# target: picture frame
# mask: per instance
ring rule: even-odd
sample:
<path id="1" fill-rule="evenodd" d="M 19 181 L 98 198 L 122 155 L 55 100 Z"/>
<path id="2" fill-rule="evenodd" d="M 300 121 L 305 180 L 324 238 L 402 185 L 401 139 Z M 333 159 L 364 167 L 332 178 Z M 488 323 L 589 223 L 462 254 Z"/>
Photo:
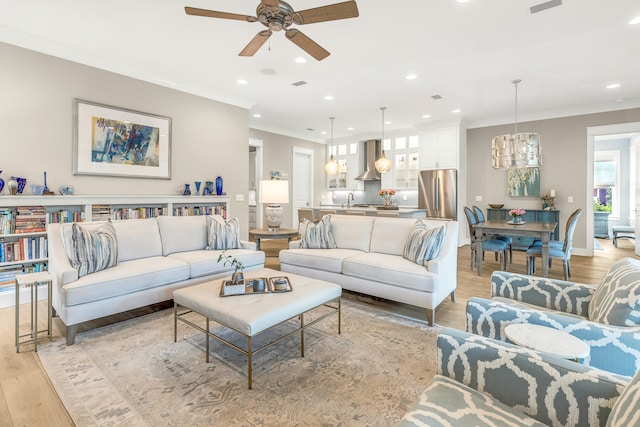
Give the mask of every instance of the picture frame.
<path id="1" fill-rule="evenodd" d="M 540 168 L 512 168 L 507 171 L 507 178 L 508 196 L 515 197 L 527 197 L 540 196 Z"/>
<path id="2" fill-rule="evenodd" d="M 97 175 L 117 177 L 163 179 L 171 179 L 171 118 L 97 103 L 79 99 L 73 99 L 73 175 Z"/>

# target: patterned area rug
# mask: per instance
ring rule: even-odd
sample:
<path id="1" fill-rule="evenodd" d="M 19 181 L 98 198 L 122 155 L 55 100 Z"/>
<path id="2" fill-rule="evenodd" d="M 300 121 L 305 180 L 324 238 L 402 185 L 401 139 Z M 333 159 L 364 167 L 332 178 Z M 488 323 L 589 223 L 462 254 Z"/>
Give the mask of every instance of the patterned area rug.
<path id="1" fill-rule="evenodd" d="M 253 390 L 247 390 L 246 357 L 227 347 L 212 341 L 211 363 L 204 363 L 204 334 L 182 323 L 178 325 L 178 341 L 173 343 L 173 310 L 169 309 L 79 334 L 74 346 L 65 346 L 64 337 L 38 347 L 38 355 L 60 398 L 78 426 L 336 426 L 387 426 L 397 424 L 426 386 L 435 371 L 436 330 L 420 322 L 343 299 L 342 334 L 337 335 L 337 316 L 332 316 L 307 329 L 305 336 L 305 358 L 300 357 L 300 339 L 296 335 L 254 356 Z M 274 330 L 261 338 L 267 341 L 283 331 Z M 238 340 L 244 348 L 246 339 Z"/>

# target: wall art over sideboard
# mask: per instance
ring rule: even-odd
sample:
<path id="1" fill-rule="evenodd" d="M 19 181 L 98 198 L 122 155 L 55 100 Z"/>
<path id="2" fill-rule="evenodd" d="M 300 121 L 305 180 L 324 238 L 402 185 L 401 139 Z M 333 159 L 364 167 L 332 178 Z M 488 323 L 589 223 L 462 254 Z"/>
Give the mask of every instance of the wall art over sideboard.
<path id="1" fill-rule="evenodd" d="M 144 178 L 171 179 L 171 118 L 105 105 L 83 100 L 73 99 L 73 121 L 74 125 L 73 142 L 73 155 L 74 175 L 99 175 Z"/>
<path id="2" fill-rule="evenodd" d="M 514 168 L 508 170 L 507 176 L 508 182 L 508 196 L 526 197 L 531 196 L 540 196 L 540 168 Z"/>

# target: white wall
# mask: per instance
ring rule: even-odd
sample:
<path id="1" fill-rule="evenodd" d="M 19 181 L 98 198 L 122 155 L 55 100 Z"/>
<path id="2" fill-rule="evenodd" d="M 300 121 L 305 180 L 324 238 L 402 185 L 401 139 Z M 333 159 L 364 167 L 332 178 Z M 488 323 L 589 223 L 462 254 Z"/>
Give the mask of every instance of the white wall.
<path id="1" fill-rule="evenodd" d="M 31 183 L 43 183 L 43 172 L 47 171 L 47 185 L 55 192 L 63 184 L 73 185 L 77 194 L 93 195 L 120 194 L 176 194 L 176 188 L 185 183 L 210 180 L 222 175 L 224 182 L 224 190 L 231 198 L 231 216 L 238 216 L 242 224 L 247 224 L 248 159 L 247 152 L 249 134 L 247 110 L 42 54 L 6 44 L 0 43 L 0 91 L 2 98 L 0 105 L 0 170 L 5 181 L 11 176 L 27 177 L 29 190 Z M 172 118 L 172 167 L 170 180 L 142 179 L 72 175 L 72 103 L 73 97 Z M 239 193 L 245 194 L 244 201 L 236 202 L 234 196 Z"/>

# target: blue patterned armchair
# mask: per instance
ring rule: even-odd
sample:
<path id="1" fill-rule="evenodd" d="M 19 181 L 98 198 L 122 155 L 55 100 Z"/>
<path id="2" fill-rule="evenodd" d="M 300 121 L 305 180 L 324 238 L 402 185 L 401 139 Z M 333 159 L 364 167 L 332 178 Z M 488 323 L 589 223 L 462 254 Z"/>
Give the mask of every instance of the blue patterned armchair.
<path id="1" fill-rule="evenodd" d="M 493 272 L 492 277 L 492 299 L 470 298 L 466 306 L 467 331 L 476 334 L 500 340 L 506 340 L 504 328 L 513 323 L 528 323 L 546 326 L 567 332 L 590 345 L 590 355 L 582 361 L 587 365 L 622 375 L 633 376 L 640 370 L 640 261 L 629 257 L 617 262 L 611 267 L 599 286 L 589 285 L 505 272 Z"/>
<path id="2" fill-rule="evenodd" d="M 438 426 L 594 426 L 627 427 L 639 425 L 637 414 L 640 374 L 631 381 L 627 378 L 553 356 L 518 347 L 508 343 L 452 329 L 445 328 L 439 332 L 438 342 L 437 372 L 419 399 L 400 421 L 399 427 Z"/>

